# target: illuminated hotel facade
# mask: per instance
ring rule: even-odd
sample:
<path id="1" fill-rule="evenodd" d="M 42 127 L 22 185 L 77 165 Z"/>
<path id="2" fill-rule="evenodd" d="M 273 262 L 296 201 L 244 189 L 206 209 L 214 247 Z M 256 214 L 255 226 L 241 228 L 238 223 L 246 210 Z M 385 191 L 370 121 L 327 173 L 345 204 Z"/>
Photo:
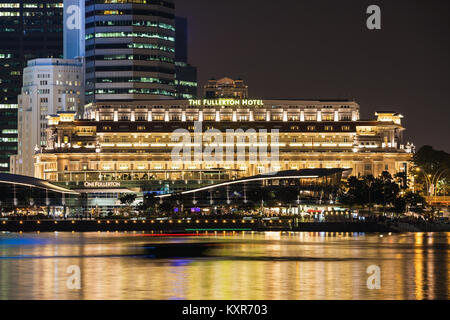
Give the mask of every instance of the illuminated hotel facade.
<path id="1" fill-rule="evenodd" d="M 118 205 L 118 194 L 134 192 L 140 195 L 144 192 L 164 194 L 183 191 L 222 182 L 278 171 L 329 168 L 352 169 L 352 175 L 380 175 L 384 170 L 393 174 L 407 170 L 413 151 L 412 146 L 403 142 L 402 115 L 392 112 L 378 112 L 374 120 L 360 120 L 360 106 L 354 101 L 265 100 L 236 99 L 164 100 L 141 102 L 104 102 L 86 105 L 85 120 L 75 120 L 73 113 L 63 113 L 50 117 L 47 132 L 47 146 L 35 156 L 35 177 L 51 181 L 73 190 L 87 193 L 90 200 L 89 208 L 111 208 Z M 196 150 L 202 151 L 222 147 L 227 154 L 232 150 L 232 157 L 223 156 L 222 161 L 207 161 L 194 155 Z M 175 147 L 187 147 L 192 156 L 189 161 L 172 158 Z M 267 158 L 250 158 L 251 150 L 256 147 L 267 150 Z M 187 143 L 174 136 L 180 129 L 189 134 L 191 139 Z M 207 133 L 216 130 L 213 140 Z M 233 136 L 227 136 L 227 130 L 234 130 Z M 217 132 L 222 135 L 222 139 L 217 139 Z M 242 159 L 243 152 L 249 155 Z M 276 149 L 277 158 L 273 157 Z"/>

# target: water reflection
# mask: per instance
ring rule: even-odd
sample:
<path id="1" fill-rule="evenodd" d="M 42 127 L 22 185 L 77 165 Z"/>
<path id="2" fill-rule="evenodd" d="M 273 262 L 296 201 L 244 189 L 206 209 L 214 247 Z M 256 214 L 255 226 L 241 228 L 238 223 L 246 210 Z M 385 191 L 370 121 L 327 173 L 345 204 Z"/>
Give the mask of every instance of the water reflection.
<path id="1" fill-rule="evenodd" d="M 283 299 L 299 300 L 308 299 L 449 299 L 449 255 L 450 233 L 424 233 L 389 235 L 350 233 L 305 233 L 279 232 L 257 233 L 253 232 L 227 233 L 216 232 L 192 237 L 148 237 L 142 234 L 106 233 L 0 234 L 0 299 L 219 299 L 248 300 Z M 217 244 L 205 255 L 177 258 L 173 256 L 162 259 L 152 258 L 141 248 L 151 246 L 156 247 L 174 243 Z M 381 267 L 381 290 L 369 290 L 366 283 L 368 276 L 366 270 L 371 264 Z M 81 270 L 81 290 L 69 290 L 65 284 L 68 278 L 67 267 L 77 265 Z"/>

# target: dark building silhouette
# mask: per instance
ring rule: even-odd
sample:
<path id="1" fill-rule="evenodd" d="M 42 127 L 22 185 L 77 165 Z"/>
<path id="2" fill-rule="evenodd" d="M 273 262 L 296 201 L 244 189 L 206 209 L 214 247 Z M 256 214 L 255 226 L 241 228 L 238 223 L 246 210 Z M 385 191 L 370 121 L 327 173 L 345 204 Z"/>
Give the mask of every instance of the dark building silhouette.
<path id="1" fill-rule="evenodd" d="M 0 171 L 9 171 L 9 156 L 17 153 L 17 101 L 22 85 L 22 72 L 28 60 L 39 58 L 61 58 L 63 51 L 63 0 L 32 0 L 22 1 L 0 0 Z"/>
<path id="2" fill-rule="evenodd" d="M 188 23 L 186 18 L 176 17 L 176 53 L 175 57 L 176 63 L 176 81 L 175 79 L 177 98 L 180 99 L 193 99 L 197 98 L 197 68 L 190 65 L 188 58 Z"/>

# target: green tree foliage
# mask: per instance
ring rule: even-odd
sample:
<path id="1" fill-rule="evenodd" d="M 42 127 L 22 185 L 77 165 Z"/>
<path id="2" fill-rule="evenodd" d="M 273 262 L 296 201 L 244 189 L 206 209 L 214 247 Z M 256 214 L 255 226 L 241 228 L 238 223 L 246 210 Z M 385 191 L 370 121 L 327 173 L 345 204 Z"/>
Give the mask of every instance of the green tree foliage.
<path id="1" fill-rule="evenodd" d="M 450 180 L 450 154 L 443 151 L 434 150 L 432 146 L 424 146 L 414 155 L 413 160 L 415 168 L 413 168 L 413 173 L 415 176 L 416 189 L 422 190 L 426 194 L 427 190 L 426 190 L 430 183 L 435 185 L 436 189 L 438 195 L 442 195 L 447 192 Z M 427 182 L 427 177 L 431 180 Z"/>

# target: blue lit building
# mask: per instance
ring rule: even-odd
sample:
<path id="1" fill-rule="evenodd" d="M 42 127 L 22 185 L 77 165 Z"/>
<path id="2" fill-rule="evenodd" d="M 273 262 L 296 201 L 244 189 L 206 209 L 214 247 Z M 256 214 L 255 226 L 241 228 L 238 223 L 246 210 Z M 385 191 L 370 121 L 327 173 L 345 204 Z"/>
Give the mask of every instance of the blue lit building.
<path id="1" fill-rule="evenodd" d="M 85 56 L 85 0 L 64 0 L 64 59 L 73 59 Z"/>

